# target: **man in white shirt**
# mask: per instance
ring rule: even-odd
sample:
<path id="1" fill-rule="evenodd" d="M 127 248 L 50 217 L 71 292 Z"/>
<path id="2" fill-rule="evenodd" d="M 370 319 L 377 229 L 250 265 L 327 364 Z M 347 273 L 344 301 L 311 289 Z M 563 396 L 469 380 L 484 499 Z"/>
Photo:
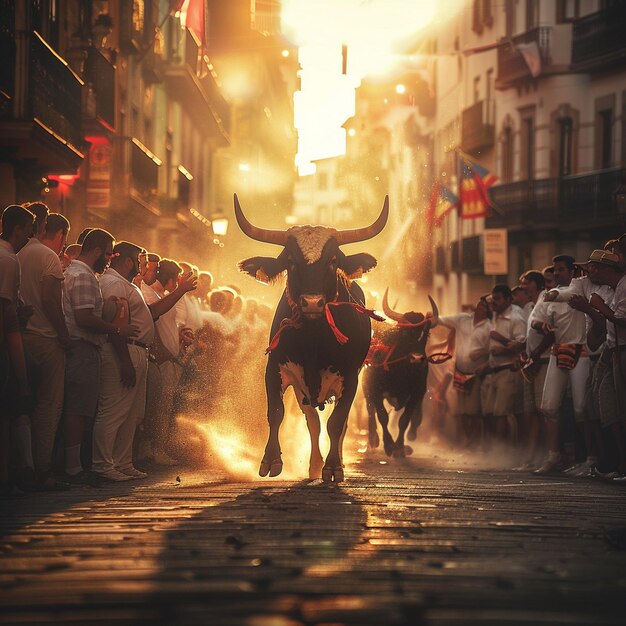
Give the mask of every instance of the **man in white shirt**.
<path id="1" fill-rule="evenodd" d="M 580 477 L 594 474 L 599 460 L 604 460 L 604 445 L 601 430 L 601 417 L 598 403 L 594 396 L 603 375 L 603 364 L 599 362 L 603 345 L 594 350 L 587 344 L 590 362 L 590 372 L 586 386 L 585 401 L 585 416 L 582 425 L 587 457 L 585 461 L 566 470 L 567 474 Z M 604 301 L 609 301 L 613 296 L 613 289 L 607 285 L 600 284 L 595 276 L 598 265 L 592 262 L 578 264 L 588 272 L 586 276 L 573 278 L 568 287 L 564 287 L 550 291 L 546 296 L 550 301 L 559 302 L 566 302 L 573 308 L 586 314 L 586 326 L 588 335 L 593 323 L 591 318 L 592 308 L 589 303 L 592 294 L 598 293 Z"/>
<path id="2" fill-rule="evenodd" d="M 544 275 L 539 270 L 528 270 L 519 277 L 520 283 L 530 299 L 531 309 L 527 318 L 527 333 L 525 353 L 527 359 L 522 370 L 523 378 L 523 418 L 521 424 L 520 440 L 526 444 L 524 469 L 530 469 L 534 467 L 535 457 L 539 452 L 542 429 L 542 420 L 539 412 L 549 360 L 549 351 L 553 340 L 551 336 L 547 338 L 533 328 L 532 324 L 542 313 L 544 307 L 545 283 Z"/>
<path id="3" fill-rule="evenodd" d="M 114 238 L 109 232 L 99 229 L 91 229 L 83 241 L 80 256 L 66 269 L 63 302 L 65 319 L 71 341 L 70 351 L 66 355 L 64 423 L 65 447 L 65 480 L 81 484 L 92 484 L 92 477 L 82 469 L 81 448 L 88 425 L 95 417 L 99 395 L 101 364 L 100 352 L 106 336 L 119 336 L 125 339 L 136 337 L 137 329 L 131 324 L 116 325 L 102 319 L 103 299 L 97 274 L 102 274 L 108 266 L 113 255 Z"/>
<path id="4" fill-rule="evenodd" d="M 31 393 L 17 311 L 20 281 L 20 268 L 16 253 L 23 248 L 32 234 L 35 216 L 25 208 L 17 205 L 9 205 L 2 213 L 2 231 L 0 238 L 0 335 L 0 495 L 10 495 L 14 487 L 9 482 L 9 445 L 12 427 L 14 431 L 20 425 L 10 423 L 24 418 L 27 422 L 31 406 Z"/>
<path id="5" fill-rule="evenodd" d="M 488 361 L 487 353 L 472 355 L 473 344 L 472 338 L 479 335 L 488 336 L 489 318 L 488 320 L 489 309 L 485 297 L 481 297 L 477 303 L 474 313 L 462 313 L 450 316 L 439 317 L 440 324 L 455 330 L 455 363 L 454 386 L 457 392 L 457 416 L 468 446 L 472 446 L 480 442 L 482 427 L 481 385 L 482 379 L 475 374 L 480 365 Z"/>
<path id="6" fill-rule="evenodd" d="M 66 241 L 70 226 L 68 220 L 62 215 L 53 213 L 49 215 L 39 238 L 32 237 L 29 242 L 18 254 L 21 272 L 21 299 L 34 310 L 23 335 L 24 345 L 40 371 L 40 382 L 36 390 L 36 404 L 31 417 L 32 443 L 34 466 L 40 481 L 45 481 L 51 472 L 52 456 L 55 438 L 63 407 L 65 370 L 65 352 L 70 346 L 69 334 L 65 322 L 62 306 L 62 291 L 64 278 L 59 255 Z"/>
<path id="7" fill-rule="evenodd" d="M 113 318 L 121 306 L 128 306 L 127 317 L 138 330 L 138 334 L 130 340 L 111 335 L 101 351 L 102 363 L 98 408 L 93 428 L 93 471 L 103 477 L 113 481 L 123 481 L 136 478 L 144 478 L 148 475 L 134 467 L 132 455 L 134 437 L 137 426 L 143 419 L 146 400 L 146 386 L 148 359 L 148 350 L 154 339 L 154 324 L 152 314 L 140 290 L 132 281 L 138 273 L 138 261 L 140 253 L 144 252 L 140 247 L 128 242 L 118 242 L 113 249 L 113 258 L 109 267 L 99 280 L 105 305 L 105 317 L 110 306 Z"/>
<path id="8" fill-rule="evenodd" d="M 180 346 L 175 304 L 189 291 L 195 289 L 198 280 L 190 273 L 181 277 L 182 268 L 175 262 L 168 259 L 161 259 L 156 274 L 156 280 L 150 286 L 146 281 L 142 282 L 141 289 L 147 303 L 153 311 L 153 317 L 156 321 L 155 351 L 154 352 L 160 375 L 160 388 L 150 390 L 159 398 L 155 408 L 156 414 L 149 416 L 152 426 L 152 443 L 154 459 L 157 464 L 169 465 L 174 462 L 170 455 L 174 441 L 174 421 L 173 410 L 174 396 L 183 370 L 178 361 Z M 159 307 L 158 315 L 155 315 L 155 307 Z"/>
<path id="9" fill-rule="evenodd" d="M 606 303 L 597 292 L 591 296 L 590 305 L 599 315 L 591 314 L 594 326 L 598 326 L 606 332 L 606 344 L 599 362 L 604 364 L 603 376 L 599 386 L 599 401 L 602 424 L 611 430 L 619 455 L 618 464 L 619 482 L 626 482 L 626 395 L 626 275 L 620 264 L 620 256 L 610 252 L 597 250 L 592 253 L 589 263 L 596 266 L 594 280 L 602 284 L 610 286 L 614 291 L 612 298 Z"/>
<path id="10" fill-rule="evenodd" d="M 488 364 L 490 375 L 489 388 L 483 409 L 485 415 L 490 416 L 493 426 L 493 434 L 501 440 L 506 439 L 508 419 L 513 414 L 519 379 L 519 375 L 515 367 L 515 361 L 524 346 L 526 338 L 526 324 L 523 318 L 513 310 L 511 291 L 507 285 L 495 285 L 492 290 L 492 306 L 493 316 L 490 323 L 489 344 L 489 360 Z"/>
<path id="11" fill-rule="evenodd" d="M 541 411 L 545 420 L 548 450 L 548 457 L 534 473 L 544 475 L 565 470 L 564 460 L 560 452 L 561 407 L 569 383 L 571 388 L 576 422 L 582 425 L 585 419 L 585 391 L 590 369 L 590 362 L 586 346 L 586 322 L 584 314 L 571 308 L 567 303 L 557 302 L 549 302 L 545 296 L 547 304 L 541 315 L 537 315 L 532 324 L 532 328 L 545 335 L 554 332 L 554 343 L 550 357 L 542 396 Z M 574 275 L 575 265 L 574 259 L 567 255 L 560 255 L 553 258 L 554 272 L 558 290 L 568 288 Z"/>

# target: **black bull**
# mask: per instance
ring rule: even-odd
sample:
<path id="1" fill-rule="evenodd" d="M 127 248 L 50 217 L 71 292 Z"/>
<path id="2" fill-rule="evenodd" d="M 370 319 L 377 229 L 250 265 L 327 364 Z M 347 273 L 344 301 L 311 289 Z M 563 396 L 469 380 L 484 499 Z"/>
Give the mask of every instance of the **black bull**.
<path id="1" fill-rule="evenodd" d="M 369 418 L 368 427 L 370 448 L 378 447 L 379 443 L 376 428 L 376 414 L 382 428 L 384 449 L 388 456 L 404 457 L 407 451 L 411 452 L 410 448 L 405 447 L 405 434 L 409 427 L 409 439 L 415 439 L 415 432 L 421 422 L 422 414 L 422 402 L 427 389 L 428 363 L 434 359 L 426 355 L 426 346 L 430 331 L 438 322 L 438 313 L 437 306 L 431 298 L 432 314 L 425 316 L 418 312 L 397 313 L 388 306 L 388 289 L 383 298 L 383 309 L 386 316 L 397 322 L 396 326 L 375 337 L 372 343 L 372 349 L 368 358 L 368 366 L 363 375 L 363 389 Z M 388 428 L 389 416 L 383 400 L 387 400 L 394 409 L 403 411 L 398 420 L 398 435 L 394 442 Z M 440 357 L 449 358 L 448 354 L 441 354 Z"/>
<path id="2" fill-rule="evenodd" d="M 278 476 L 283 466 L 278 431 L 284 417 L 283 394 L 289 386 L 293 387 L 297 401 L 305 417 L 311 438 L 310 477 L 337 482 L 343 481 L 342 447 L 349 412 L 357 389 L 359 371 L 369 350 L 371 333 L 370 316 L 375 317 L 365 306 L 364 294 L 359 286 L 350 280 L 375 267 L 376 259 L 367 253 L 344 255 L 339 245 L 366 240 L 378 234 L 385 227 L 389 210 L 387 197 L 379 218 L 370 227 L 339 231 L 324 227 L 294 227 L 286 231 L 267 230 L 255 227 L 245 218 L 235 194 L 234 201 L 236 218 L 242 231 L 253 239 L 284 246 L 278 257 L 253 257 L 240 262 L 239 266 L 242 271 L 264 282 L 270 282 L 286 270 L 287 282 L 273 320 L 265 379 L 268 409 L 269 435 L 259 472 L 261 476 Z M 331 447 L 324 463 L 319 448 L 320 422 L 317 410 L 330 401 L 335 403 L 327 425 Z"/>

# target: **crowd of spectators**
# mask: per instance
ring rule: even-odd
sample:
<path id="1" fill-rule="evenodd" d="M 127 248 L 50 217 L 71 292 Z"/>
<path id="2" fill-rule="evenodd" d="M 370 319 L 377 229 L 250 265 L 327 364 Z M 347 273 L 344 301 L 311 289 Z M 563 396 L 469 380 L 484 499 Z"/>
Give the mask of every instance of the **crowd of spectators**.
<path id="1" fill-rule="evenodd" d="M 261 354 L 269 334 L 272 310 L 242 294 L 236 286 L 215 286 L 212 274 L 191 264 L 164 258 L 138 244 L 119 240 L 101 228 L 86 229 L 69 245 L 70 224 L 63 215 L 50 213 L 44 203 L 8 206 L 1 215 L 0 258 L 0 494 L 6 498 L 32 491 L 53 491 L 71 488 L 71 484 L 97 485 L 143 479 L 153 467 L 173 465 L 188 457 L 187 438 L 175 417 L 189 413 L 211 415 L 217 393 L 228 386 L 240 388 L 253 351 Z M 440 412 L 454 415 L 453 445 L 483 453 L 503 445 L 511 467 L 544 475 L 598 476 L 626 483 L 626 234 L 594 251 L 582 263 L 565 254 L 553 257 L 551 266 L 524 272 L 514 288 L 499 283 L 462 314 L 439 317 L 455 347 L 450 370 L 437 385 L 431 377 L 429 395 L 438 407 L 437 429 L 443 430 Z M 259 367 L 253 377 L 261 394 L 263 374 Z"/>
<path id="2" fill-rule="evenodd" d="M 259 347 L 266 339 L 272 314 L 269 308 L 241 295 L 236 286 L 216 286 L 210 272 L 200 270 L 195 265 L 164 258 L 138 244 L 118 240 L 103 228 L 84 229 L 75 243 L 67 244 L 71 225 L 63 215 L 51 213 L 43 202 L 9 206 L 3 211 L 0 244 L 0 466 L 1 495 L 9 497 L 32 491 L 61 491 L 75 484 L 97 485 L 143 479 L 154 466 L 176 464 L 187 455 L 185 438 L 175 416 L 189 410 L 207 410 L 211 392 L 220 389 L 220 378 L 241 370 L 241 363 L 251 346 Z"/>
<path id="3" fill-rule="evenodd" d="M 496 444 L 505 444 L 511 468 L 532 471 L 537 475 L 560 474 L 581 477 L 595 476 L 626 483 L 626 234 L 589 253 L 589 258 L 579 262 L 565 254 L 555 256 L 548 268 L 525 271 L 514 288 L 500 283 L 478 300 L 472 311 L 441 318 L 441 323 L 453 332 L 455 345 L 454 380 L 451 391 L 456 400 L 454 439 L 457 446 L 484 451 L 492 450 Z"/>

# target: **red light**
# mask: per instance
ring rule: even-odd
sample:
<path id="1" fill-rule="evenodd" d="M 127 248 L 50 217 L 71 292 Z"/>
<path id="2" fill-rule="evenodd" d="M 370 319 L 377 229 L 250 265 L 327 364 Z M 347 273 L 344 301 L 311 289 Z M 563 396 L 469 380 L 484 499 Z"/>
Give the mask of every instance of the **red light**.
<path id="1" fill-rule="evenodd" d="M 80 178 L 79 173 L 75 174 L 51 175 L 47 176 L 48 180 L 53 180 L 58 181 L 58 183 L 63 185 L 72 186 L 77 179 Z"/>

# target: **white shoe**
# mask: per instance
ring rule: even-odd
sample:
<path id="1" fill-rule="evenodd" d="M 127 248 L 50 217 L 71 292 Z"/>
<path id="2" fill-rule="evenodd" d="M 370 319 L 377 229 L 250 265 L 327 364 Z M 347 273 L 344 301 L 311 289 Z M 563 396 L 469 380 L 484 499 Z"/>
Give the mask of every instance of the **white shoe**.
<path id="1" fill-rule="evenodd" d="M 148 477 L 148 474 L 139 470 L 132 466 L 118 470 L 122 473 L 134 479 L 143 479 Z"/>
<path id="2" fill-rule="evenodd" d="M 104 472 L 93 472 L 106 480 L 114 482 L 121 482 L 130 480 L 133 478 L 129 475 L 121 472 L 115 469 L 110 469 Z"/>

